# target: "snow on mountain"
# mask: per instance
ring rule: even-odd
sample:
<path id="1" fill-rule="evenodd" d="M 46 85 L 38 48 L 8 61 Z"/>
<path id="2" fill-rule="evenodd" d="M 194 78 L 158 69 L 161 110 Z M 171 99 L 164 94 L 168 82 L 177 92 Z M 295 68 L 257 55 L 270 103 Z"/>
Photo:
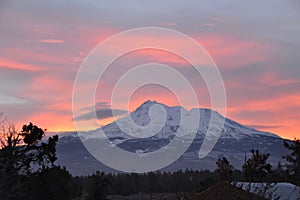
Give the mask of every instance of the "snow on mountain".
<path id="1" fill-rule="evenodd" d="M 165 110 L 167 115 L 167 119 L 165 124 L 161 131 L 156 135 L 155 134 L 154 138 L 171 138 L 177 129 L 180 125 L 181 119 L 181 114 L 185 118 L 193 112 L 199 112 L 200 118 L 197 134 L 201 136 L 205 136 L 211 119 L 211 114 L 214 113 L 220 118 L 225 121 L 223 130 L 220 138 L 233 138 L 238 139 L 246 137 L 250 135 L 255 137 L 256 135 L 260 136 L 263 135 L 273 137 L 279 137 L 277 135 L 270 133 L 258 131 L 254 129 L 240 124 L 232 120 L 225 118 L 215 111 L 208 109 L 199 108 L 195 108 L 189 111 L 179 106 L 171 107 L 165 105 L 154 101 L 147 101 L 144 103 L 134 111 L 130 115 L 120 119 L 102 128 L 106 135 L 113 140 L 114 138 L 133 139 L 135 138 L 123 132 L 118 126 L 117 122 L 120 122 L 120 121 L 126 125 L 130 124 L 128 118 L 132 117 L 133 122 L 140 126 L 145 126 L 149 124 L 151 120 L 149 114 L 151 107 L 158 105 L 162 106 Z"/>
<path id="2" fill-rule="evenodd" d="M 191 146 L 184 154 L 181 158 L 163 170 L 174 170 L 190 168 L 193 169 L 214 169 L 216 160 L 222 156 L 227 156 L 235 167 L 240 168 L 244 161 L 245 155 L 249 157 L 251 149 L 258 149 L 262 152 L 271 154 L 270 160 L 274 165 L 279 161 L 283 162 L 282 158 L 287 152 L 283 145 L 283 139 L 273 133 L 262 132 L 240 124 L 232 120 L 225 118 L 215 111 L 209 109 L 195 108 L 189 111 L 179 106 L 170 107 L 155 101 L 146 101 L 134 111 L 128 115 L 112 123 L 102 127 L 102 129 L 113 145 L 131 152 L 148 152 L 155 151 L 168 144 L 174 137 L 180 127 L 180 123 L 182 119 L 187 121 L 196 119 L 197 111 L 200 117 L 196 135 Z M 76 174 L 89 173 L 97 170 L 114 171 L 93 158 L 84 147 L 76 133 L 73 133 L 62 136 L 57 147 L 58 157 L 58 163 L 67 166 L 71 172 Z M 216 145 L 210 153 L 203 159 L 198 159 L 198 152 L 202 144 L 210 122 L 212 113 L 217 117 L 217 121 L 224 121 L 224 127 Z M 81 138 L 84 140 L 94 140 L 93 135 L 97 134 L 99 130 L 85 132 Z M 194 131 L 188 127 L 184 127 L 184 132 Z M 134 127 L 130 125 L 130 119 L 138 126 Z M 152 136 L 143 138 L 145 131 Z M 165 123 L 161 126 L 160 122 L 164 119 Z M 128 129 L 124 131 L 120 125 Z M 151 122 L 151 114 L 153 118 Z"/>

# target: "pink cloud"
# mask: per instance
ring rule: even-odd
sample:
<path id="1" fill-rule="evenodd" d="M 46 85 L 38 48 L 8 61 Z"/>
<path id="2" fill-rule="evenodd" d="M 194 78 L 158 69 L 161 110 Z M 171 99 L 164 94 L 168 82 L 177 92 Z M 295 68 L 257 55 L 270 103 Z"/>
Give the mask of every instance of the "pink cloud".
<path id="1" fill-rule="evenodd" d="M 41 67 L 30 64 L 28 64 L 22 63 L 7 59 L 3 58 L 0 58 L 0 68 L 6 68 L 19 70 L 30 71 L 39 71 L 44 70 Z"/>
<path id="2" fill-rule="evenodd" d="M 67 38 L 61 37 L 50 28 L 34 32 L 35 36 L 32 38 L 37 38 L 39 34 L 45 34 L 44 38 L 50 38 L 41 40 L 33 39 L 30 41 L 38 41 L 42 43 L 62 44 L 57 49 L 49 48 L 35 42 L 30 42 L 16 47 L 3 49 L 1 52 L 5 58 L 0 59 L 0 67 L 10 68 L 19 70 L 34 71 L 47 71 L 32 80 L 29 84 L 29 93 L 19 95 L 43 104 L 42 110 L 39 110 L 40 114 L 34 114 L 27 118 L 51 130 L 72 130 L 74 127 L 70 120 L 72 111 L 71 101 L 73 81 L 72 76 L 68 77 L 70 73 L 75 71 L 79 65 L 91 50 L 102 41 L 119 32 L 117 28 L 103 27 L 95 27 L 86 25 L 82 25 L 78 30 L 67 36 Z M 298 130 L 298 124 L 296 115 L 297 111 L 291 111 L 291 108 L 299 108 L 300 94 L 295 94 L 287 93 L 279 97 L 267 99 L 245 100 L 246 96 L 240 97 L 229 97 L 230 104 L 228 110 L 228 117 L 235 117 L 239 112 L 246 109 L 256 112 L 270 110 L 277 114 L 270 118 L 257 117 L 256 119 L 243 117 L 235 119 L 245 124 L 266 124 L 275 126 L 265 129 L 276 132 L 280 132 L 283 137 L 292 137 Z M 227 35 L 197 35 L 193 36 L 207 51 L 215 61 L 220 68 L 225 68 L 236 69 L 241 68 L 245 65 L 249 65 L 257 63 L 267 63 L 272 64 L 272 59 L 269 53 L 271 47 L 267 44 Z M 153 60 L 159 63 L 170 64 L 178 66 L 189 66 L 189 63 L 180 57 L 171 53 L 159 50 L 154 50 L 149 49 L 131 53 L 132 58 L 140 58 L 146 61 Z M 132 110 L 148 99 L 154 99 L 160 102 L 170 105 L 178 105 L 177 99 L 167 91 L 158 94 L 146 92 L 138 92 L 132 98 L 129 106 L 131 111 Z M 299 82 L 296 80 L 284 79 L 275 74 L 269 73 L 265 73 L 259 77 L 255 77 L 257 82 L 269 86 L 280 86 Z M 225 80 L 229 90 L 237 89 L 252 90 L 259 92 L 260 85 L 252 84 L 238 80 Z M 189 51 L 183 44 L 173 38 L 159 38 L 162 44 L 168 43 L 177 49 L 185 49 Z M 201 85 L 196 88 L 199 99 L 204 99 L 203 105 L 209 107 L 209 100 Z M 143 43 L 149 43 L 154 42 L 155 38 L 148 38 L 140 36 L 134 39 L 138 42 Z M 124 48 L 115 43 L 106 53 L 113 53 L 117 49 Z M 104 85 L 106 89 L 99 91 L 108 95 L 111 85 Z M 209 26 L 222 19 L 217 18 L 206 24 Z M 240 79 L 244 79 L 247 74 L 244 74 Z M 165 24 L 172 26 L 177 24 Z M 40 63 L 38 64 L 28 64 L 26 63 Z M 199 55 L 193 54 L 194 58 Z M 51 38 L 62 38 L 61 40 Z M 275 127 L 276 124 L 283 125 Z M 52 74 L 48 73 L 51 70 Z"/>
<path id="3" fill-rule="evenodd" d="M 204 35 L 202 36 L 194 36 L 199 43 L 204 47 L 219 67 L 240 67 L 244 65 L 260 62 L 270 61 L 269 46 L 265 44 L 255 41 L 250 41 L 230 36 L 210 35 Z"/>
<path id="4" fill-rule="evenodd" d="M 192 37 L 201 45 L 202 45 L 207 52 L 220 68 L 227 67 L 233 68 L 256 63 L 270 62 L 271 58 L 269 51 L 271 47 L 269 45 L 254 41 L 250 41 L 243 39 L 237 38 L 230 36 L 208 35 L 197 35 Z M 193 52 L 182 42 L 176 38 L 168 37 L 153 38 L 149 37 L 137 36 L 134 40 L 142 45 L 160 42 L 162 47 L 169 47 L 178 51 L 179 52 L 183 50 L 188 53 L 191 57 L 202 61 L 198 64 L 207 64 L 211 62 L 203 55 L 199 55 L 199 53 Z M 176 55 L 171 52 L 161 50 L 149 49 L 145 49 L 133 52 L 131 53 L 142 57 L 156 60 L 158 62 L 176 64 L 184 66 L 190 65 L 187 61 L 180 57 L 182 55 Z M 118 44 L 113 44 L 107 51 L 108 54 L 114 54 L 118 50 L 124 48 Z M 128 41 L 132 41 L 133 38 L 128 37 Z M 125 48 L 130 48 L 130 42 Z"/>

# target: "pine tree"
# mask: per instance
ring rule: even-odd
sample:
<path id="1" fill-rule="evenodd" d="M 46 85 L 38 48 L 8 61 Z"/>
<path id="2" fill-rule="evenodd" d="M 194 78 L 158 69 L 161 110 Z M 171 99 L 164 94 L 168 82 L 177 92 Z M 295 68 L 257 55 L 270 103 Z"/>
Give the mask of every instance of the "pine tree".
<path id="1" fill-rule="evenodd" d="M 226 157 L 222 157 L 224 158 L 219 158 L 217 162 L 216 163 L 217 167 L 216 172 L 218 176 L 219 181 L 230 181 L 232 177 L 232 174 L 234 170 L 233 166 L 232 166 Z"/>
<path id="2" fill-rule="evenodd" d="M 291 154 L 285 156 L 283 157 L 287 160 L 289 164 L 287 166 L 292 179 L 296 184 L 300 185 L 300 139 L 294 139 L 292 142 L 284 141 L 284 145 L 288 150 L 292 151 Z"/>
<path id="3" fill-rule="evenodd" d="M 271 164 L 267 163 L 268 157 L 269 159 L 270 154 L 262 154 L 257 150 L 251 150 L 252 156 L 253 157 L 249 158 L 243 166 L 243 173 L 246 180 L 252 182 L 257 181 L 261 181 L 266 180 L 266 179 L 272 172 L 272 168 Z"/>
<path id="4" fill-rule="evenodd" d="M 96 173 L 91 176 L 85 190 L 87 194 L 87 200 L 105 200 L 108 191 L 108 187 L 109 185 L 108 180 L 104 175 L 104 173 L 100 173 L 98 170 Z"/>

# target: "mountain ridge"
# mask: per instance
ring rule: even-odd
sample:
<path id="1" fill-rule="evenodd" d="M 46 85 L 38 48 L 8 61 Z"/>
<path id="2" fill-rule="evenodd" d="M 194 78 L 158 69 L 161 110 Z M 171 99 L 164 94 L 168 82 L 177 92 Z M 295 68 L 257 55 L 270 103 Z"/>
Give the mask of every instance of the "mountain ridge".
<path id="1" fill-rule="evenodd" d="M 85 141 L 96 140 L 90 136 L 96 134 L 101 129 L 105 133 L 111 144 L 127 151 L 137 153 L 146 153 L 155 151 L 170 143 L 179 128 L 181 116 L 183 113 L 183 118 L 188 116 L 193 112 L 199 112 L 200 118 L 196 135 L 187 151 L 176 161 L 169 166 L 165 167 L 162 171 L 172 171 L 182 169 L 214 169 L 216 160 L 223 156 L 228 157 L 231 162 L 235 167 L 240 169 L 246 156 L 250 156 L 250 149 L 259 149 L 262 153 L 271 153 L 270 161 L 274 166 L 278 162 L 285 162 L 282 158 L 287 152 L 283 145 L 283 139 L 279 136 L 275 134 L 267 132 L 259 131 L 253 128 L 245 126 L 231 119 L 224 118 L 224 126 L 221 134 L 216 144 L 210 153 L 203 159 L 199 159 L 198 153 L 205 137 L 211 115 L 215 111 L 205 108 L 195 108 L 188 111 L 180 106 L 171 107 L 157 102 L 148 100 L 142 104 L 132 112 L 125 116 L 111 123 L 96 130 L 85 132 L 79 137 L 76 132 L 64 136 L 60 139 L 57 147 L 58 151 L 58 163 L 66 166 L 72 173 L 76 174 L 91 173 L 97 170 L 101 170 L 109 172 L 116 172 L 116 170 L 104 165 L 91 156 L 84 146 L 81 140 Z M 139 135 L 139 129 L 133 129 L 138 137 L 130 135 L 120 129 L 116 122 L 127 123 L 130 117 L 134 122 L 142 127 L 147 127 L 151 122 L 151 107 L 159 105 L 166 110 L 166 123 L 157 133 L 145 138 Z M 218 113 L 217 116 L 221 118 L 224 117 Z"/>
<path id="2" fill-rule="evenodd" d="M 281 138 L 281 137 L 273 133 L 269 132 L 261 131 L 248 126 L 242 124 L 230 119 L 223 116 L 216 111 L 212 110 L 208 108 L 193 108 L 189 110 L 186 109 L 180 106 L 168 106 L 159 102 L 155 101 L 148 100 L 142 104 L 132 112 L 128 115 L 126 116 L 125 117 L 129 117 L 129 115 L 132 117 L 135 122 L 139 125 L 145 126 L 145 125 L 149 124 L 149 112 L 150 108 L 154 105 L 160 105 L 164 107 L 167 110 L 171 111 L 180 112 L 177 110 L 181 109 L 184 112 L 189 113 L 193 112 L 198 111 L 200 112 L 200 116 L 205 115 L 207 115 L 203 117 L 211 116 L 211 113 L 214 112 L 219 117 L 223 117 L 225 121 L 225 125 L 227 123 L 228 127 L 230 125 L 236 127 L 234 128 L 238 127 L 243 129 L 243 131 L 249 132 L 253 131 L 253 133 L 259 134 L 265 134 L 269 136 L 277 137 Z M 111 123 L 102 127 L 100 128 L 104 130 L 113 125 L 115 123 L 114 122 Z M 142 122 L 137 119 L 140 117 L 142 110 L 142 114 L 146 114 L 146 117 L 142 119 Z M 170 112 L 168 116 L 169 117 L 171 117 L 174 122 L 174 117 L 175 116 L 169 116 Z M 116 121 L 124 119 L 124 117 L 122 118 L 116 120 Z M 179 118 L 175 120 L 178 123 Z M 198 129 L 201 129 L 200 125 Z M 173 114 L 174 115 L 174 112 L 171 115 Z"/>

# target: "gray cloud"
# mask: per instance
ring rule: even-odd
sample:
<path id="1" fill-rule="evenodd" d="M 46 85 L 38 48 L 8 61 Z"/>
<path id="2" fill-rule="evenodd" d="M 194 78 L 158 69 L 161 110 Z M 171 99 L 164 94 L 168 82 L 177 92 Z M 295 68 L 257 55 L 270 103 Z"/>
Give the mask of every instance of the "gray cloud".
<path id="1" fill-rule="evenodd" d="M 97 109 L 96 112 L 97 119 L 104 119 L 109 118 L 114 116 L 119 116 L 124 115 L 128 113 L 128 111 L 116 109 Z M 94 119 L 94 112 L 89 112 L 75 117 L 73 120 L 89 120 Z M 114 111 L 114 115 L 113 114 Z"/>
<path id="2" fill-rule="evenodd" d="M 105 109 L 103 108 L 108 109 L 110 108 L 110 105 L 106 102 L 102 101 L 100 102 L 96 102 L 94 106 L 88 106 L 81 109 L 81 111 L 92 111 L 96 108 L 97 109 Z"/>
<path id="3" fill-rule="evenodd" d="M 261 130 L 268 129 L 283 128 L 287 126 L 279 125 L 248 125 L 246 126 L 252 127 L 252 128 Z"/>

